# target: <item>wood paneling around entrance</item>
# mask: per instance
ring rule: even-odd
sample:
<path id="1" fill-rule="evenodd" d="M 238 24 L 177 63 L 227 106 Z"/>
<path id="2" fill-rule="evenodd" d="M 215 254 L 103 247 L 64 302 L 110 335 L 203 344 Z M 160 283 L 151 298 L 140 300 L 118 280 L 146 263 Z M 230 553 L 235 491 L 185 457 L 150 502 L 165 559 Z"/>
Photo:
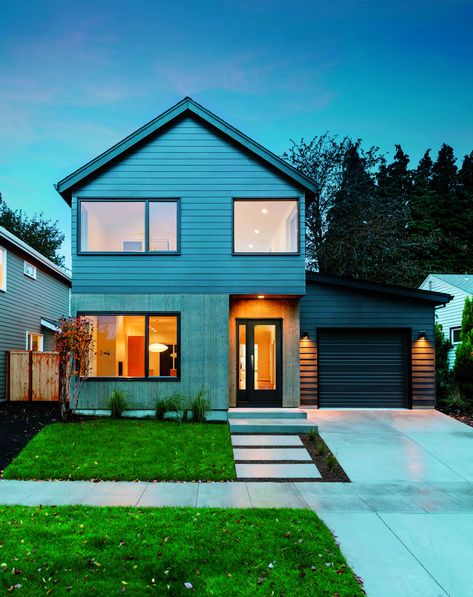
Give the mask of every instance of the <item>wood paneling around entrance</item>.
<path id="1" fill-rule="evenodd" d="M 236 406 L 236 318 L 251 319 L 282 319 L 283 364 L 282 369 L 282 403 L 284 407 L 298 407 L 300 403 L 300 375 L 299 340 L 300 335 L 299 316 L 299 299 L 241 299 L 232 299 L 230 304 L 229 333 L 230 344 L 229 349 L 229 402 L 231 407 Z"/>

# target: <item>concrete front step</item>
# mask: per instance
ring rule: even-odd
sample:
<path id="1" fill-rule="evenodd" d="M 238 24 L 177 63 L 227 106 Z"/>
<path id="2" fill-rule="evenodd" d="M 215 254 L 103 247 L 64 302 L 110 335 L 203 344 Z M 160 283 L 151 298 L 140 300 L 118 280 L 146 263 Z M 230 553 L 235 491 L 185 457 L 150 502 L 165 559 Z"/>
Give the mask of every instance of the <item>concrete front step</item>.
<path id="1" fill-rule="evenodd" d="M 305 411 L 298 408 L 230 408 L 228 411 L 228 419 L 257 419 L 261 418 L 268 419 L 307 419 L 307 414 Z"/>
<path id="2" fill-rule="evenodd" d="M 313 423 L 307 420 L 299 419 L 258 418 L 254 419 L 242 418 L 236 419 L 230 417 L 229 422 L 231 433 L 296 433 L 296 434 L 309 432 L 311 430 L 317 431 L 317 426 Z"/>

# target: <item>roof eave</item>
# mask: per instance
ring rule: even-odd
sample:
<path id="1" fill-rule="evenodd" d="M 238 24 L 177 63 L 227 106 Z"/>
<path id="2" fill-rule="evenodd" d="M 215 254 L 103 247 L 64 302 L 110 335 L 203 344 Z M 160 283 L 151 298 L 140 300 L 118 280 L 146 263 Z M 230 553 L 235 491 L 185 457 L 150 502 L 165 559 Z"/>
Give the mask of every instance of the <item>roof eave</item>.
<path id="1" fill-rule="evenodd" d="M 71 193 L 74 186 L 90 176 L 161 128 L 187 111 L 199 117 L 219 130 L 251 152 L 268 163 L 294 181 L 307 192 L 309 197 L 317 192 L 317 186 L 315 182 L 279 157 L 202 106 L 190 98 L 185 98 L 175 105 L 119 142 L 54 185 L 57 191 L 70 206 L 71 202 Z"/>
<path id="2" fill-rule="evenodd" d="M 388 294 L 416 300 L 422 300 L 432 302 L 435 304 L 446 304 L 455 297 L 449 294 L 425 290 L 406 288 L 398 286 L 385 285 L 365 280 L 358 280 L 312 272 L 306 272 L 306 278 L 308 283 L 321 284 L 327 284 L 346 287 L 384 294 Z"/>

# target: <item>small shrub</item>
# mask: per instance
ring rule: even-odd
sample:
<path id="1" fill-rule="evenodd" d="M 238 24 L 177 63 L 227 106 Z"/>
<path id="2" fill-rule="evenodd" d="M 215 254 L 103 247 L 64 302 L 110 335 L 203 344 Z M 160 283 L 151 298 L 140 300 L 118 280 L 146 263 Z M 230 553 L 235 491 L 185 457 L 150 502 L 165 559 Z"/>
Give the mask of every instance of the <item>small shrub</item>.
<path id="1" fill-rule="evenodd" d="M 307 434 L 308 440 L 314 443 L 316 442 L 318 437 L 318 433 L 316 429 L 310 429 Z"/>
<path id="2" fill-rule="evenodd" d="M 454 385 L 444 400 L 444 404 L 447 410 L 451 412 L 454 411 L 458 411 L 463 412 L 468 409 L 468 404 L 463 395 L 462 391 L 458 385 Z"/>
<path id="3" fill-rule="evenodd" d="M 155 411 L 155 415 L 158 420 L 164 420 L 167 413 L 174 413 L 176 420 L 181 420 L 184 402 L 182 395 L 178 393 L 175 393 L 170 396 L 163 398 L 158 398 L 156 402 Z"/>
<path id="4" fill-rule="evenodd" d="M 323 456 L 326 454 L 327 450 L 325 445 L 321 442 L 319 442 L 316 447 L 315 452 L 316 455 L 319 456 Z"/>
<path id="5" fill-rule="evenodd" d="M 206 396 L 205 390 L 201 389 L 197 394 L 195 398 L 190 402 L 189 407 L 191 411 L 192 415 L 192 422 L 205 422 L 207 413 L 210 409 L 210 403 Z"/>
<path id="6" fill-rule="evenodd" d="M 328 472 L 330 472 L 333 470 L 337 463 L 337 461 L 334 455 L 332 454 L 328 454 L 325 459 L 325 462 Z"/>
<path id="7" fill-rule="evenodd" d="M 116 389 L 111 392 L 108 402 L 108 407 L 111 411 L 111 419 L 117 419 L 121 418 L 123 412 L 126 410 L 127 406 L 126 393 L 122 390 Z"/>

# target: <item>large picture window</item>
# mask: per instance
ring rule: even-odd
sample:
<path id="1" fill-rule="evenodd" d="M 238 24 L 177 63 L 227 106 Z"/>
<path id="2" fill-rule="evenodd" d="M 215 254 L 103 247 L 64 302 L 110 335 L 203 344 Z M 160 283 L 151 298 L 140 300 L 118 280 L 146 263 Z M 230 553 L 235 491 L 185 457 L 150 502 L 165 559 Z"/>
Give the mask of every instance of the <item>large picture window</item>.
<path id="1" fill-rule="evenodd" d="M 85 314 L 93 326 L 94 350 L 89 377 L 96 378 L 178 378 L 180 357 L 179 350 L 179 316 L 175 314 Z"/>
<path id="2" fill-rule="evenodd" d="M 234 253 L 279 254 L 285 254 L 298 253 L 298 200 L 234 200 Z"/>
<path id="3" fill-rule="evenodd" d="M 129 200 L 89 201 L 84 200 L 80 202 L 80 252 L 119 253 L 145 253 L 149 252 L 170 253 L 177 252 L 178 209 L 176 200 L 145 200 L 141 201 Z"/>

